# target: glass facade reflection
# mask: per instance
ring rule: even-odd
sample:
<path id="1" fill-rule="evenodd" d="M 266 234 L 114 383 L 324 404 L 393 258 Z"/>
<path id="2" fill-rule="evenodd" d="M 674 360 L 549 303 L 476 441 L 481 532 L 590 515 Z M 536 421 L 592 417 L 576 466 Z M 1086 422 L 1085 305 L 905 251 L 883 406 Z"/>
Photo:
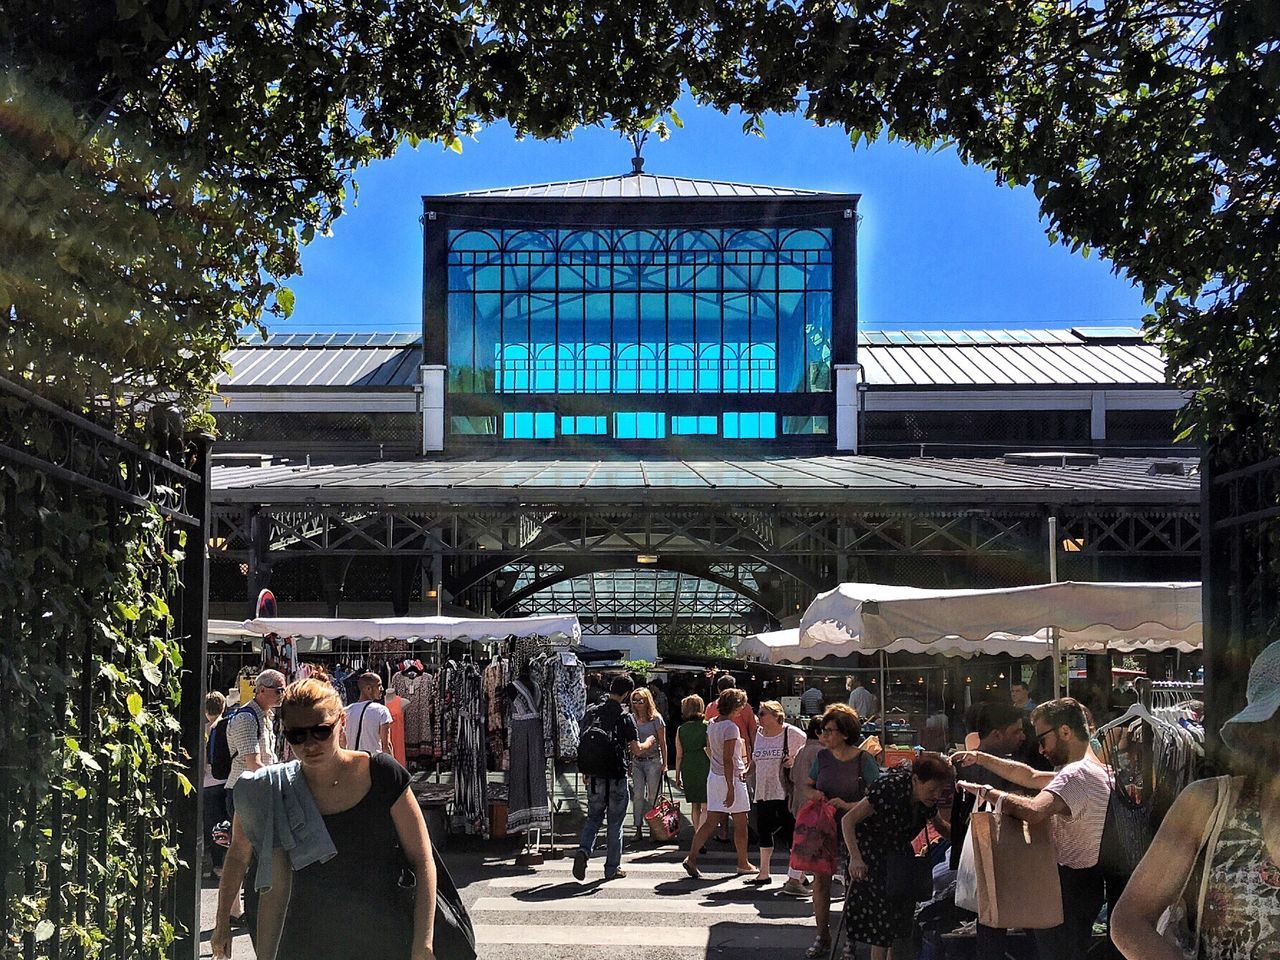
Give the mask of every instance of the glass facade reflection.
<path id="1" fill-rule="evenodd" d="M 453 229 L 448 233 L 448 389 L 453 395 L 589 394 L 813 394 L 831 391 L 832 287 L 832 237 L 829 228 L 789 229 Z"/>

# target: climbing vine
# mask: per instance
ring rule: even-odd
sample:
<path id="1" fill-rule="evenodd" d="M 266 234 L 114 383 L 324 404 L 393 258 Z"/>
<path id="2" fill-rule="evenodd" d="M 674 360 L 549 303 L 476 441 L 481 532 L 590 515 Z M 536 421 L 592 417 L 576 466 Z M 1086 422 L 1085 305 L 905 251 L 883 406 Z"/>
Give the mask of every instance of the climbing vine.
<path id="1" fill-rule="evenodd" d="M 52 938 L 91 957 L 108 952 L 119 957 L 161 958 L 174 938 L 169 883 L 178 867 L 171 802 L 190 788 L 176 720 L 183 658 L 169 602 L 179 593 L 178 572 L 188 534 L 153 503 L 129 505 L 86 489 L 70 477 L 6 465 L 0 472 L 3 538 L 0 550 L 0 704 L 0 813 L 8 829 L 0 838 L 0 864 L 6 879 L 0 926 L 0 957 L 29 959 L 50 949 Z M 24 452 L 43 460 L 67 460 L 66 434 L 55 431 L 27 438 Z M 0 417 L 19 418 L 13 402 L 0 403 Z"/>

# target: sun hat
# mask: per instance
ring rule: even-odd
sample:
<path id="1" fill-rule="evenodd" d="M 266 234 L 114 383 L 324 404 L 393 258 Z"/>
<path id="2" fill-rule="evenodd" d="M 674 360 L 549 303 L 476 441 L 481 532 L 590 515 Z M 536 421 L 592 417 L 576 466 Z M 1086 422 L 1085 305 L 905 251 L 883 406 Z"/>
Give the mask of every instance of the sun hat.
<path id="1" fill-rule="evenodd" d="M 1265 647 L 1252 664 L 1249 674 L 1246 692 L 1247 706 L 1224 723 L 1221 733 L 1223 741 L 1230 747 L 1238 746 L 1233 741 L 1236 725 L 1264 723 L 1272 719 L 1280 708 L 1280 640 Z"/>

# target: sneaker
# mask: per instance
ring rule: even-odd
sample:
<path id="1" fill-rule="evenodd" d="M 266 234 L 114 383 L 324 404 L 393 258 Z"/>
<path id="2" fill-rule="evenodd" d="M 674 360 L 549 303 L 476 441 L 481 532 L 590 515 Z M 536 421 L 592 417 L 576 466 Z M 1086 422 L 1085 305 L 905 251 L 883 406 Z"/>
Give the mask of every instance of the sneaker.
<path id="1" fill-rule="evenodd" d="M 780 891 L 784 895 L 797 898 L 810 898 L 812 895 L 812 888 L 808 885 L 794 879 L 789 878 L 784 884 Z"/>
<path id="2" fill-rule="evenodd" d="M 587 854 L 580 850 L 575 855 L 572 870 L 573 876 L 580 882 L 585 880 L 587 862 L 588 860 Z"/>
<path id="3" fill-rule="evenodd" d="M 616 879 L 622 879 L 626 878 L 627 874 L 624 869 L 619 869 L 604 878 L 607 882 Z"/>

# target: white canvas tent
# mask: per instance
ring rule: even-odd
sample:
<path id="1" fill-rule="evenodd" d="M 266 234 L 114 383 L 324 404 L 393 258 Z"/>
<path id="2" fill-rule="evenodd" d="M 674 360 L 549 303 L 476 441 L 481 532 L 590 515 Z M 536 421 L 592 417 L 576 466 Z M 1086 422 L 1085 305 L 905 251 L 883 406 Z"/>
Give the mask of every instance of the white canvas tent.
<path id="1" fill-rule="evenodd" d="M 801 618 L 799 644 L 804 648 L 843 644 L 857 638 L 866 650 L 887 649 L 897 640 L 908 638 L 925 645 L 934 645 L 953 637 L 982 642 L 998 634 L 1041 638 L 1057 659 L 1064 649 L 1197 649 L 1201 643 L 1201 592 L 1199 583 L 1096 583 L 1064 582 L 1023 587 L 982 590 L 927 589 L 892 585 L 846 583 L 815 598 Z"/>
<path id="2" fill-rule="evenodd" d="M 492 641 L 515 637 L 545 637 L 577 643 L 581 638 L 581 629 L 577 616 L 539 616 L 519 618 L 477 618 L 429 617 L 355 619 L 320 618 L 262 618 L 243 621 L 242 628 L 247 632 L 259 635 L 274 634 L 285 636 L 362 639 L 366 640 L 443 641 Z"/>
<path id="3" fill-rule="evenodd" d="M 1044 659 L 1051 655 L 1051 648 L 1044 639 L 1035 637 L 1017 637 L 1009 634 L 997 633 L 978 641 L 953 636 L 942 638 L 934 643 L 922 643 L 912 638 L 900 638 L 883 647 L 868 647 L 858 637 L 848 641 L 801 646 L 799 628 L 752 635 L 739 640 L 736 649 L 737 656 L 777 664 L 795 663 L 807 658 L 815 660 L 859 654 L 864 655 L 904 653 L 937 654 L 950 657 L 969 658 L 982 654 L 1004 654 Z"/>

